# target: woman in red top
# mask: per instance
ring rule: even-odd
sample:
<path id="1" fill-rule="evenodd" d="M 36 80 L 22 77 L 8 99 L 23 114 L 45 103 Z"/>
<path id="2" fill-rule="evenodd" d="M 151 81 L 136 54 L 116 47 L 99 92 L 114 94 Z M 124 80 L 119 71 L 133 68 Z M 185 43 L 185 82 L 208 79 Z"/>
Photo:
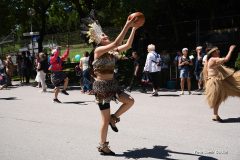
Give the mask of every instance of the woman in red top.
<path id="1" fill-rule="evenodd" d="M 62 85 L 63 82 L 63 90 L 61 92 L 66 95 L 69 95 L 66 91 L 68 84 L 69 79 L 68 78 L 66 74 L 62 71 L 63 67 L 62 66 L 63 61 L 68 57 L 69 53 L 69 47 L 67 47 L 67 49 L 61 57 L 59 56 L 60 52 L 60 48 L 58 46 L 56 49 L 52 50 L 52 54 L 50 58 L 50 63 L 51 65 L 49 69 L 52 72 L 51 77 L 51 81 L 54 86 L 55 86 L 54 91 L 55 95 L 53 101 L 54 102 L 60 103 L 62 102 L 58 100 L 58 94 L 60 90 L 60 86 Z"/>

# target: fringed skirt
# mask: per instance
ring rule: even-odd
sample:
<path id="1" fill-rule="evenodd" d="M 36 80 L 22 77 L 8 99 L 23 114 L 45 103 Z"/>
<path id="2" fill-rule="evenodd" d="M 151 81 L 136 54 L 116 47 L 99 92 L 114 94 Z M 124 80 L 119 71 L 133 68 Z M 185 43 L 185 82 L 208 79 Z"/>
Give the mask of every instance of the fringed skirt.
<path id="1" fill-rule="evenodd" d="M 240 97 L 240 71 L 236 72 L 232 75 L 222 80 L 220 80 L 214 77 L 208 79 L 206 83 L 206 95 L 208 103 L 211 108 L 217 107 L 223 102 L 230 96 L 235 97 L 235 96 Z"/>
<path id="2" fill-rule="evenodd" d="M 64 81 L 67 76 L 63 71 L 59 71 L 57 72 L 52 72 L 51 77 L 51 81 L 54 86 L 57 87 L 61 86 L 64 82 Z"/>
<path id="3" fill-rule="evenodd" d="M 95 80 L 93 84 L 93 88 L 95 95 L 97 104 L 98 103 L 110 103 L 111 100 L 116 100 L 117 97 L 116 96 L 117 94 L 121 94 L 122 92 L 119 87 L 118 82 L 115 80 Z"/>

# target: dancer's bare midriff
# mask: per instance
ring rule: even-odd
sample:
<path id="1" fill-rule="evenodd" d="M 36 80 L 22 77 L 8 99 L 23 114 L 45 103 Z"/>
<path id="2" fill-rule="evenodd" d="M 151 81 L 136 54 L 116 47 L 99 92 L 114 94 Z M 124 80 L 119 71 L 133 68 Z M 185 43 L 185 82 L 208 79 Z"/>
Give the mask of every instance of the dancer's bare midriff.
<path id="1" fill-rule="evenodd" d="M 98 74 L 96 78 L 96 80 L 112 80 L 114 76 L 113 74 Z"/>

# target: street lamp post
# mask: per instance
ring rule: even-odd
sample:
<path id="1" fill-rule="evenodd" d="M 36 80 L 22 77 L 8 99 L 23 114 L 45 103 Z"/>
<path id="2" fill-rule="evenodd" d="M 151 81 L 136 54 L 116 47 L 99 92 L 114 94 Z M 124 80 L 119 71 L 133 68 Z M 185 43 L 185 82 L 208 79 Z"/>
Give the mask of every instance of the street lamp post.
<path id="1" fill-rule="evenodd" d="M 30 36 L 31 38 L 32 53 L 34 57 L 34 47 L 33 40 L 33 36 L 38 35 L 39 35 L 39 32 L 33 32 L 32 22 L 32 18 L 35 14 L 35 10 L 32 8 L 28 8 L 28 10 L 27 15 L 30 16 L 30 32 L 24 33 L 23 32 L 23 36 Z"/>
<path id="2" fill-rule="evenodd" d="M 70 29 L 69 22 L 69 18 L 68 16 L 67 25 L 68 32 L 67 35 L 67 45 L 69 45 L 69 39 Z M 71 13 L 72 11 L 72 6 L 68 5 L 69 6 L 64 7 L 64 11 L 67 13 Z"/>
<path id="3" fill-rule="evenodd" d="M 35 14 L 35 10 L 33 8 L 29 8 L 28 11 L 28 13 L 27 13 L 30 17 L 30 21 L 31 25 L 30 34 L 33 32 L 32 27 L 32 18 Z M 31 34 L 31 38 L 32 50 L 32 54 L 34 57 L 34 46 L 33 41 L 33 37 Z"/>

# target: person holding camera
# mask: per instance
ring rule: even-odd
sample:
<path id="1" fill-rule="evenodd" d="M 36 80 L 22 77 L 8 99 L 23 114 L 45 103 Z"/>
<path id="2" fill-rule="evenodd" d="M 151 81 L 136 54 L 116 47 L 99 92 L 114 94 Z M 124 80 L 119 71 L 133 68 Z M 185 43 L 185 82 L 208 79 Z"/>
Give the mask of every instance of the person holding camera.
<path id="1" fill-rule="evenodd" d="M 182 51 L 183 55 L 179 58 L 180 76 L 181 82 L 180 81 L 181 91 L 181 95 L 184 95 L 184 87 L 185 81 L 187 78 L 187 82 L 189 95 L 191 94 L 191 80 L 190 69 L 193 64 L 192 60 L 188 57 L 188 48 L 183 48 Z"/>
<path id="2" fill-rule="evenodd" d="M 159 76 L 161 69 L 161 60 L 160 55 L 156 52 L 155 51 L 155 45 L 151 44 L 149 44 L 147 49 L 148 51 L 147 59 L 146 60 L 144 70 L 145 73 L 149 73 L 152 83 L 153 87 L 153 91 L 152 96 L 158 96 L 158 92 L 160 84 L 160 76 Z"/>

